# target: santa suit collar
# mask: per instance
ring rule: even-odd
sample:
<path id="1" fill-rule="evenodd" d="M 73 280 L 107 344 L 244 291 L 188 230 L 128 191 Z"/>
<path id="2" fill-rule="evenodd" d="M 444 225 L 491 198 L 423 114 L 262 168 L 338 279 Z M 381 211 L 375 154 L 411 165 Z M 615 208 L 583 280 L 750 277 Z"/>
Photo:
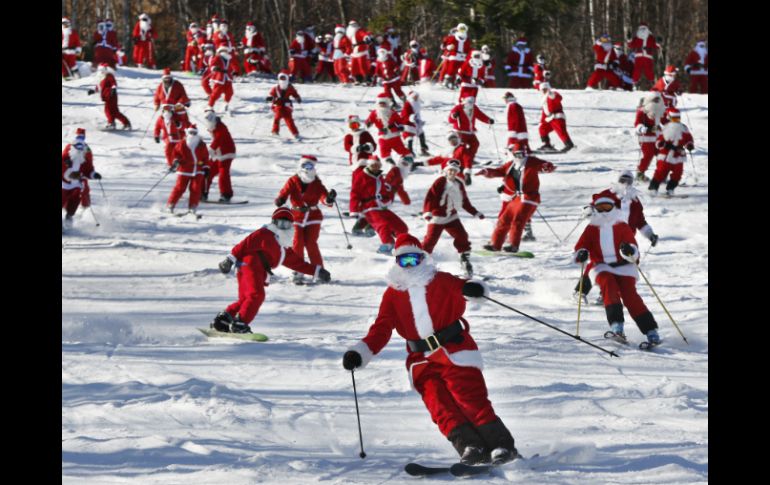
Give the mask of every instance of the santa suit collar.
<path id="1" fill-rule="evenodd" d="M 393 265 L 387 274 L 386 279 L 389 287 L 399 291 L 407 291 L 411 289 L 421 289 L 427 286 L 433 279 L 437 273 L 437 269 L 434 264 L 426 258 L 418 266 L 410 268 L 402 268 L 396 264 Z"/>

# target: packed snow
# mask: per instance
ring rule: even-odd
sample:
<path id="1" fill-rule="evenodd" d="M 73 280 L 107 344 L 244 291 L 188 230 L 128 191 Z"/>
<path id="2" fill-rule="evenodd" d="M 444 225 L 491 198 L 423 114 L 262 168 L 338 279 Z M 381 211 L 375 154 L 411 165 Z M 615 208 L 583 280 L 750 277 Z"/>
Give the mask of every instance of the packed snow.
<path id="1" fill-rule="evenodd" d="M 377 311 L 391 257 L 375 254 L 379 238 L 352 238 L 349 251 L 336 210 L 326 208 L 320 243 L 331 285 L 293 286 L 288 268 L 279 268 L 252 328 L 271 337 L 265 344 L 205 338 L 199 331 L 238 294 L 234 274 L 222 275 L 216 266 L 237 242 L 269 221 L 279 189 L 296 168 L 300 153 L 317 155 L 319 178 L 340 193 L 340 206 L 346 211 L 352 174 L 342 144 L 348 114 L 367 115 L 378 89 L 321 84 L 297 86 L 304 101 L 294 115 L 303 140 L 294 142 L 283 124 L 280 139 L 268 136 L 273 118 L 264 100 L 272 81 L 236 82 L 232 116 L 223 116 L 238 146 L 232 176 L 236 200 L 249 200 L 248 205 L 199 205 L 203 219 L 177 218 L 162 211 L 176 176 L 168 176 L 139 206 L 131 207 L 165 174 L 163 150 L 145 130 L 153 115 L 152 97 L 160 72 L 122 67 L 117 74 L 120 107 L 134 125 L 134 132 L 103 132 L 103 104 L 85 92 L 95 79 L 72 80 L 62 85 L 62 146 L 73 138 L 76 127 L 85 127 L 106 198 L 97 183 L 92 183 L 93 212 L 78 210 L 74 229 L 62 237 L 62 482 L 66 484 L 200 484 L 405 483 L 416 481 L 402 470 L 407 462 L 446 466 L 457 461 L 457 454 L 433 423 L 418 394 L 411 389 L 404 365 L 405 344 L 398 334 L 366 368 L 355 373 L 366 459 L 361 459 L 351 375 L 340 366 L 343 352 L 364 336 Z M 682 95 L 683 121 L 693 130 L 696 148 L 678 192 L 689 198 L 644 198 L 646 217 L 661 240 L 648 254 L 649 242 L 638 233 L 643 271 L 690 343 L 685 343 L 642 278 L 638 290 L 659 323 L 663 345 L 648 353 L 635 347 L 644 339 L 626 312 L 628 348 L 603 338 L 607 325 L 603 306 L 582 307 L 580 337 L 620 354 L 616 359 L 495 304 L 469 304 L 466 316 L 485 361 L 485 375 L 493 405 L 514 436 L 519 452 L 531 460 L 511 463 L 482 478 L 486 482 L 544 483 L 687 484 L 708 482 L 708 96 Z M 578 147 L 567 154 L 541 156 L 557 165 L 555 173 L 541 175 L 542 214 L 562 240 L 574 227 L 591 195 L 615 181 L 621 169 L 635 170 L 639 151 L 632 125 L 640 93 L 561 90 L 570 134 Z M 495 299 L 574 334 L 578 307 L 571 297 L 581 269 L 569 260 L 585 221 L 561 244 L 536 213 L 532 222 L 537 241 L 522 243 L 521 249 L 536 253 L 533 259 L 471 256 L 477 274 L 485 277 Z M 447 114 L 459 94 L 436 86 L 419 86 L 431 153 L 446 153 Z M 499 160 L 506 141 L 503 88 L 482 90 L 478 105 L 497 121 L 493 130 L 479 122 L 479 163 Z M 475 177 L 468 191 L 472 203 L 489 217 L 485 221 L 462 215 L 475 250 L 488 241 L 499 206 L 497 180 Z M 433 167 L 417 169 L 405 182 L 413 204 L 393 206 L 417 237 L 425 235 L 426 223 L 416 215 L 437 172 Z M 531 144 L 537 148 L 540 95 L 533 90 L 516 90 L 528 120 Z M 459 258 L 446 234 L 433 252 L 440 270 L 461 274 Z M 199 79 L 179 76 L 193 100 L 191 115 L 203 129 L 204 94 Z M 448 474 L 425 481 L 450 481 Z M 347 231 L 355 220 L 344 218 Z"/>

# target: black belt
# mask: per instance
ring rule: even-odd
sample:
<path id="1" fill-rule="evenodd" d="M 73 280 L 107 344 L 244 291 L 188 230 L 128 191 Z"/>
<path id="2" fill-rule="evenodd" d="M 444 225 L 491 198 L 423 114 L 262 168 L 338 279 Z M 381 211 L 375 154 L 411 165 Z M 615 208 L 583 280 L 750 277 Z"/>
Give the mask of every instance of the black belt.
<path id="1" fill-rule="evenodd" d="M 625 261 L 621 261 L 613 263 L 608 263 L 609 266 L 614 268 L 625 265 L 630 264 L 629 262 L 624 260 Z"/>
<path id="2" fill-rule="evenodd" d="M 464 327 L 461 320 L 457 320 L 447 327 L 433 334 L 427 338 L 422 340 L 407 340 L 407 345 L 412 352 L 424 352 L 433 351 L 444 345 L 448 342 L 458 343 L 462 342 L 462 334 Z"/>

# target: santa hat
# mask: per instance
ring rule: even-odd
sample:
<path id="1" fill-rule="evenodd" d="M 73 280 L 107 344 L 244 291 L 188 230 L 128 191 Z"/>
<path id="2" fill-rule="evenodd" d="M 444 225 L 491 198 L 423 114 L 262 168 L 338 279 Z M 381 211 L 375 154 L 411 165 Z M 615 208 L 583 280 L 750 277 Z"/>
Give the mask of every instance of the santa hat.
<path id="1" fill-rule="evenodd" d="M 621 49 L 623 48 L 623 44 L 620 42 L 617 42 L 613 43 L 613 48 L 617 49 Z"/>
<path id="2" fill-rule="evenodd" d="M 648 24 L 645 22 L 640 22 L 639 27 L 647 27 L 649 28 Z"/>
<path id="3" fill-rule="evenodd" d="M 616 208 L 620 208 L 621 202 L 617 195 L 608 189 L 596 194 L 593 194 L 592 199 L 592 204 L 594 207 L 601 204 L 608 203 L 613 204 Z"/>
<path id="4" fill-rule="evenodd" d="M 138 16 L 139 20 L 150 20 L 149 16 L 145 13 L 143 13 Z"/>
<path id="5" fill-rule="evenodd" d="M 358 22 L 355 20 L 351 20 L 350 22 L 349 20 L 348 26 L 353 26 L 358 27 Z"/>
<path id="6" fill-rule="evenodd" d="M 381 162 L 378 156 L 374 155 L 370 155 L 366 162 L 366 166 L 368 167 L 372 165 L 376 162 L 377 163 L 381 163 Z"/>
<path id="7" fill-rule="evenodd" d="M 226 24 L 230 25 L 229 24 L 228 20 L 224 19 L 222 19 L 219 21 L 220 25 L 222 24 Z"/>
<path id="8" fill-rule="evenodd" d="M 390 96 L 385 92 L 384 91 L 380 93 L 379 93 L 376 98 L 376 103 L 379 104 L 384 101 L 390 102 L 391 100 Z"/>
<path id="9" fill-rule="evenodd" d="M 354 122 L 358 122 L 360 126 L 361 122 L 360 118 L 356 115 L 349 115 L 348 118 L 348 125 L 349 125 Z"/>
<path id="10" fill-rule="evenodd" d="M 627 180 L 628 185 L 632 185 L 634 180 L 634 176 L 630 170 L 624 170 L 620 175 L 618 179 L 619 182 L 623 183 L 623 181 Z"/>
<path id="11" fill-rule="evenodd" d="M 508 101 L 514 102 L 516 101 L 516 97 L 515 96 L 512 92 L 508 91 L 503 95 L 503 100 Z"/>
<path id="12" fill-rule="evenodd" d="M 213 14 L 210 20 L 212 22 L 219 22 L 219 17 L 217 13 Z"/>
<path id="13" fill-rule="evenodd" d="M 442 172 L 445 173 L 450 169 L 455 169 L 458 173 L 463 171 L 462 170 L 462 169 L 460 161 L 456 159 L 449 159 L 443 164 L 442 168 Z"/>
<path id="14" fill-rule="evenodd" d="M 85 141 L 86 131 L 84 128 L 77 128 L 75 137 L 74 141 L 75 143 L 79 142 L 83 142 Z"/>
<path id="15" fill-rule="evenodd" d="M 679 110 L 676 108 L 671 107 L 666 110 L 666 114 L 669 119 L 677 118 L 681 119 L 681 114 Z"/>
<path id="16" fill-rule="evenodd" d="M 541 84 L 540 82 L 540 91 L 550 90 L 551 86 L 550 87 L 550 83 L 546 82 L 542 82 Z"/>
<path id="17" fill-rule="evenodd" d="M 168 67 L 163 70 L 163 75 L 162 73 L 161 79 L 171 79 L 172 77 L 170 69 Z"/>
<path id="18" fill-rule="evenodd" d="M 286 220 L 293 221 L 293 215 L 290 209 L 282 206 L 276 209 L 273 213 L 271 217 L 272 220 L 279 220 L 283 219 Z"/>
<path id="19" fill-rule="evenodd" d="M 396 238 L 394 256 L 410 253 L 423 253 L 422 245 L 417 238 L 407 233 L 402 233 Z"/>
<path id="20" fill-rule="evenodd" d="M 313 163 L 315 165 L 317 162 L 317 157 L 316 157 L 312 155 L 304 155 L 304 154 L 300 156 L 299 163 L 299 167 L 301 168 L 304 163 L 309 162 Z"/>
<path id="21" fill-rule="evenodd" d="M 673 65 L 667 65 L 665 69 L 664 74 L 676 74 L 678 71 L 678 69 Z"/>
<path id="22" fill-rule="evenodd" d="M 522 152 L 526 155 L 526 150 L 522 144 L 518 142 L 514 142 L 507 146 L 509 151 L 513 154 L 517 152 Z"/>
<path id="23" fill-rule="evenodd" d="M 277 78 L 279 80 L 289 80 L 289 73 L 284 70 L 281 70 L 278 75 Z"/>
<path id="24" fill-rule="evenodd" d="M 528 42 L 528 40 L 523 35 L 516 40 L 515 44 L 527 44 Z"/>
<path id="25" fill-rule="evenodd" d="M 230 48 L 225 45 L 221 45 L 216 49 L 216 53 L 219 54 L 223 52 L 225 53 L 229 53 L 230 49 Z"/>
<path id="26" fill-rule="evenodd" d="M 192 124 L 184 130 L 187 135 L 197 135 L 198 133 L 198 129 L 196 124 Z"/>
<path id="27" fill-rule="evenodd" d="M 337 24 L 336 23 L 334 32 L 337 33 L 343 33 L 345 32 L 345 28 L 344 26 L 340 24 Z"/>
<path id="28" fill-rule="evenodd" d="M 62 24 L 67 23 L 71 23 L 70 19 L 66 17 L 62 17 Z"/>

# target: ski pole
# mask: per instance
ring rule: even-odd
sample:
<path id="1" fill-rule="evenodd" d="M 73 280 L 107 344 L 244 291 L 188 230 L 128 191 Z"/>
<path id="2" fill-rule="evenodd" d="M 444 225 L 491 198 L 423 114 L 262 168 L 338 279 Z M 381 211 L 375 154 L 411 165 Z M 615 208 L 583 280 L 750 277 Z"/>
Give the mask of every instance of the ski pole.
<path id="1" fill-rule="evenodd" d="M 172 171 L 168 170 L 158 182 L 157 182 L 146 192 L 142 198 L 133 205 L 129 207 L 137 207 L 155 187 L 161 183 Z"/>
<path id="2" fill-rule="evenodd" d="M 583 219 L 583 217 L 581 217 L 571 231 L 565 236 L 564 241 L 565 243 L 569 238 L 570 236 L 575 230 L 579 226 Z"/>
<path id="3" fill-rule="evenodd" d="M 100 225 L 100 224 L 91 205 L 89 205 L 90 212 L 91 212 L 95 222 L 96 222 L 96 226 L 99 227 Z"/>
<path id="4" fill-rule="evenodd" d="M 347 249 L 352 249 L 352 246 L 349 241 L 342 217 L 342 215 L 336 200 L 336 198 L 334 202 L 338 213 L 339 217 L 347 243 Z"/>
<path id="5" fill-rule="evenodd" d="M 685 342 L 689 345 L 689 343 L 679 327 L 676 323 L 671 315 L 657 294 L 647 278 L 641 270 L 637 262 L 637 268 L 640 274 L 656 298 L 663 308 L 665 312 Z"/>
<path id="6" fill-rule="evenodd" d="M 690 150 L 687 150 L 687 152 L 691 161 L 691 162 L 693 169 L 693 174 L 695 181 L 694 185 L 696 185 L 698 184 L 698 180 L 697 173 L 695 167 L 694 160 L 692 154 Z"/>
<path id="7" fill-rule="evenodd" d="M 107 198 L 106 194 L 104 190 L 100 179 L 97 179 L 97 181 L 99 184 L 101 190 L 103 194 L 104 199 L 106 200 Z"/>
<path id="8" fill-rule="evenodd" d="M 539 209 L 536 209 L 536 210 L 538 214 L 543 220 L 551 231 L 554 236 L 556 237 L 560 244 L 563 243 L 563 242 L 551 227 L 550 225 L 545 218 L 540 212 Z"/>
<path id="9" fill-rule="evenodd" d="M 354 372 L 355 371 L 351 370 L 351 374 L 353 385 L 354 395 L 358 425 L 360 444 L 361 451 L 359 455 L 362 459 L 366 457 L 366 453 L 364 451 L 363 446 L 363 442 L 361 428 L 360 417 L 358 403 L 356 387 L 355 382 Z"/>
<path id="10" fill-rule="evenodd" d="M 583 296 L 583 291 L 582 293 L 583 285 L 583 279 L 585 267 L 585 260 L 581 264 L 581 268 L 578 289 L 578 311 L 577 315 L 576 336 L 579 336 L 579 328 L 581 312 L 581 307 Z"/>
<path id="11" fill-rule="evenodd" d="M 500 157 L 499 147 L 497 142 L 495 133 L 492 124 L 488 124 L 489 128 L 492 134 L 496 149 L 496 156 Z"/>
<path id="12" fill-rule="evenodd" d="M 614 351 L 610 351 L 583 339 L 581 337 L 573 335 L 565 331 L 531 316 L 514 308 L 504 304 L 487 296 L 482 296 L 486 299 L 503 307 L 513 311 L 533 320 L 570 337 L 602 351 L 614 357 L 620 357 Z"/>
<path id="13" fill-rule="evenodd" d="M 438 75 L 440 72 L 441 68 L 443 65 L 446 59 L 444 58 L 443 58 L 435 70 L 433 76 L 432 76 L 430 81 L 431 83 L 434 82 L 436 75 Z"/>
<path id="14" fill-rule="evenodd" d="M 158 110 L 158 108 L 157 107 L 151 116 L 147 126 L 144 131 L 143 135 L 138 145 L 141 146 L 144 139 L 154 119 L 154 117 Z"/>

